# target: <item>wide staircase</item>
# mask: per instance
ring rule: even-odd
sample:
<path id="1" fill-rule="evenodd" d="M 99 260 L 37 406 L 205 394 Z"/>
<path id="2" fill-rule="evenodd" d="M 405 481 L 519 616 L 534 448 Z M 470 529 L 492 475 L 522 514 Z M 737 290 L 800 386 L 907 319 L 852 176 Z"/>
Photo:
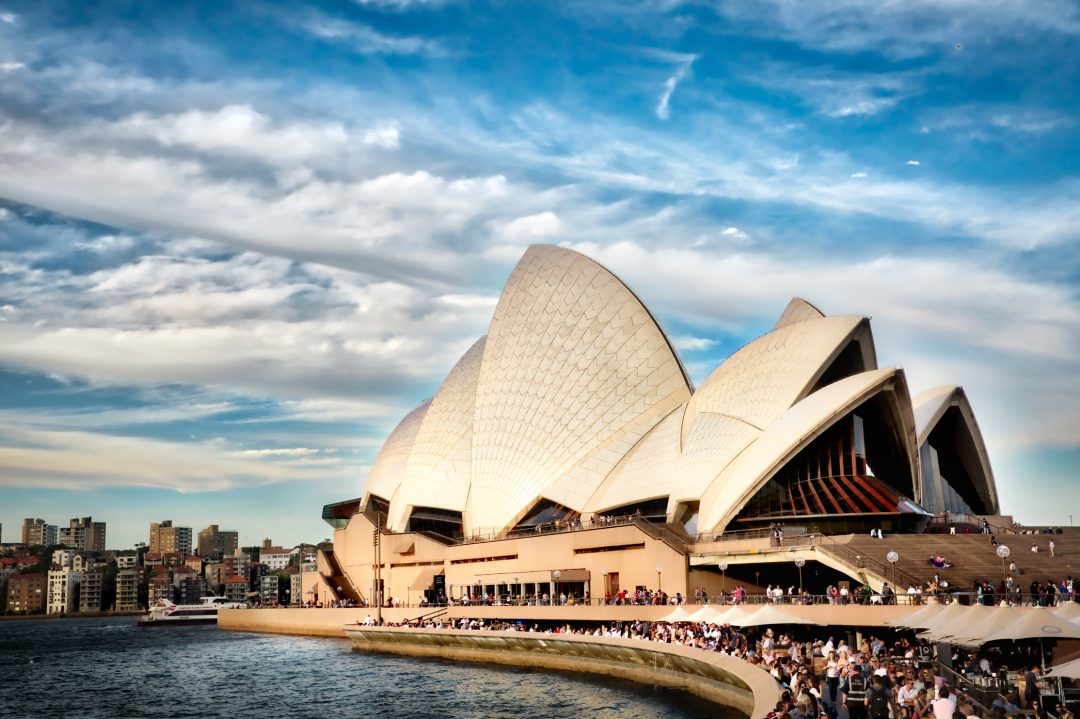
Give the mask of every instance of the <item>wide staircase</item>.
<path id="1" fill-rule="evenodd" d="M 998 546 L 991 544 L 990 535 L 976 534 L 939 534 L 897 535 L 877 539 L 866 535 L 849 535 L 830 537 L 834 543 L 845 546 L 851 554 L 868 558 L 880 565 L 887 565 L 886 555 L 893 550 L 899 555 L 898 561 L 887 569 L 895 572 L 901 592 L 909 580 L 924 584 L 934 579 L 935 575 L 949 583 L 950 589 L 962 592 L 972 592 L 975 581 L 991 581 L 996 588 L 1004 577 L 1002 560 L 996 553 Z M 1075 565 L 1080 566 L 1080 531 L 1065 527 L 1062 534 L 995 534 L 998 545 L 1009 546 L 1010 554 L 1004 567 L 1014 560 L 1022 574 L 1014 576 L 1025 596 L 1032 581 L 1044 582 L 1061 580 L 1076 573 Z M 941 555 L 952 567 L 945 569 L 934 568 L 928 561 L 930 556 Z M 1055 543 L 1055 557 L 1049 556 L 1048 543 L 1052 538 Z M 1030 551 L 1033 543 L 1040 549 L 1037 554 Z"/>
<path id="2" fill-rule="evenodd" d="M 365 603 L 364 598 L 345 574 L 336 558 L 333 549 L 320 549 L 331 572 L 329 576 L 323 575 L 325 582 L 338 601 L 345 599 L 361 604 Z"/>
<path id="3" fill-rule="evenodd" d="M 653 539 L 660 541 L 684 555 L 688 554 L 688 545 L 693 541 L 684 526 L 678 523 L 660 523 L 652 522 L 640 517 L 635 517 L 630 521 Z"/>

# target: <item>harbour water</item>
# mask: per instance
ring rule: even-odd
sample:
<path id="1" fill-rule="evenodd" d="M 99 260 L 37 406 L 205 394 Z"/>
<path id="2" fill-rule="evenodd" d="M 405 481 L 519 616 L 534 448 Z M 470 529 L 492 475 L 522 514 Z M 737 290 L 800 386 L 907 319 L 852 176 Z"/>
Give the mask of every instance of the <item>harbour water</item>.
<path id="1" fill-rule="evenodd" d="M 133 617 L 15 621 L 0 621 L 0 674 L 5 688 L 0 694 L 0 718 L 38 717 L 312 717 L 384 717 L 396 719 L 549 717 L 556 719 L 586 716 L 590 718 L 737 719 L 739 715 L 681 692 L 603 677 L 457 663 L 352 652 L 348 641 L 226 632 L 210 626 L 139 629 Z"/>

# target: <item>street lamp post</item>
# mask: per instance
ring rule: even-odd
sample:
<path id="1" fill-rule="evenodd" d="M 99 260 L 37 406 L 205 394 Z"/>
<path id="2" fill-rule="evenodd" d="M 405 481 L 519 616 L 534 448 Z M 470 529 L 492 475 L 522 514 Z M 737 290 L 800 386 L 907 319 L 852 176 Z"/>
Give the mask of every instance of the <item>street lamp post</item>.
<path id="1" fill-rule="evenodd" d="M 726 592 L 726 571 L 729 566 L 727 562 L 719 562 L 718 567 L 722 573 L 722 592 L 721 590 L 722 597 Z"/>
<path id="2" fill-rule="evenodd" d="M 997 556 L 1002 559 L 1003 575 L 1003 581 L 1005 581 L 1007 586 L 1008 580 L 1008 574 L 1006 568 L 1005 563 L 1010 554 L 1010 548 L 1006 545 L 998 545 L 996 552 Z"/>
<path id="3" fill-rule="evenodd" d="M 895 593 L 896 578 L 895 565 L 899 558 L 899 554 L 895 551 L 889 551 L 886 556 L 887 561 L 890 562 L 893 585 L 894 585 L 893 589 Z"/>
<path id="4" fill-rule="evenodd" d="M 518 598 L 519 601 L 523 599 L 523 594 L 522 587 L 520 583 L 519 577 L 515 576 L 514 578 L 514 582 L 517 586 Z"/>
<path id="5" fill-rule="evenodd" d="M 555 582 L 552 596 L 551 601 L 552 605 L 555 605 L 557 601 L 557 597 L 559 596 L 559 581 L 561 577 L 561 570 L 555 570 L 553 574 Z"/>
<path id="6" fill-rule="evenodd" d="M 798 569 L 799 575 L 799 594 L 801 595 L 803 591 L 802 570 L 805 564 L 805 560 L 801 557 L 797 557 L 794 561 L 794 563 Z"/>

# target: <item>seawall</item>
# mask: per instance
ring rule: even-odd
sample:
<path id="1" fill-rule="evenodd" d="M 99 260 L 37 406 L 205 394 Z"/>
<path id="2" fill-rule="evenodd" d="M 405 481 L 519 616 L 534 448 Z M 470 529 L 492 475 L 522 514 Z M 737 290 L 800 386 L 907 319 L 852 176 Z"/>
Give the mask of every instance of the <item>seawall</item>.
<path id="1" fill-rule="evenodd" d="M 524 666 L 618 677 L 642 683 L 684 690 L 709 701 L 729 707 L 753 719 L 759 719 L 773 709 L 780 696 L 779 686 L 768 673 L 740 659 L 698 649 L 641 640 L 573 635 L 557 635 L 527 632 L 440 630 L 422 630 L 394 627 L 350 627 L 343 628 L 356 650 L 452 660 Z"/>

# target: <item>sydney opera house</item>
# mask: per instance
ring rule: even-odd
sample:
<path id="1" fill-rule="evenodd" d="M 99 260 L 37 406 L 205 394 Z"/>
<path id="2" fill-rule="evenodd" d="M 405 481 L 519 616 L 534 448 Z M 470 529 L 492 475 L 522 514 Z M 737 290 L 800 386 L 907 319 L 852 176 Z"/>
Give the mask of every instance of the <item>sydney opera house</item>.
<path id="1" fill-rule="evenodd" d="M 738 540 L 783 528 L 789 540 L 805 533 L 921 532 L 935 515 L 995 516 L 1001 514 L 989 458 L 968 399 L 958 385 L 933 388 L 912 396 L 903 369 L 878 366 L 870 319 L 856 315 L 826 315 L 804 299 L 792 299 L 770 331 L 730 355 L 695 389 L 669 338 L 640 299 L 612 273 L 580 253 L 553 246 L 532 246 L 513 269 L 487 330 L 455 364 L 435 394 L 407 414 L 385 441 L 360 498 L 326 506 L 323 517 L 335 528 L 332 550 L 321 551 L 313 582 L 305 576 L 305 594 L 334 599 L 396 598 L 403 603 L 487 594 L 532 597 L 549 593 L 596 597 L 642 586 L 685 595 L 699 587 L 715 593 L 738 574 Z M 823 555 L 813 558 L 842 576 L 851 569 Z M 749 571 L 739 581 L 754 584 Z"/>

